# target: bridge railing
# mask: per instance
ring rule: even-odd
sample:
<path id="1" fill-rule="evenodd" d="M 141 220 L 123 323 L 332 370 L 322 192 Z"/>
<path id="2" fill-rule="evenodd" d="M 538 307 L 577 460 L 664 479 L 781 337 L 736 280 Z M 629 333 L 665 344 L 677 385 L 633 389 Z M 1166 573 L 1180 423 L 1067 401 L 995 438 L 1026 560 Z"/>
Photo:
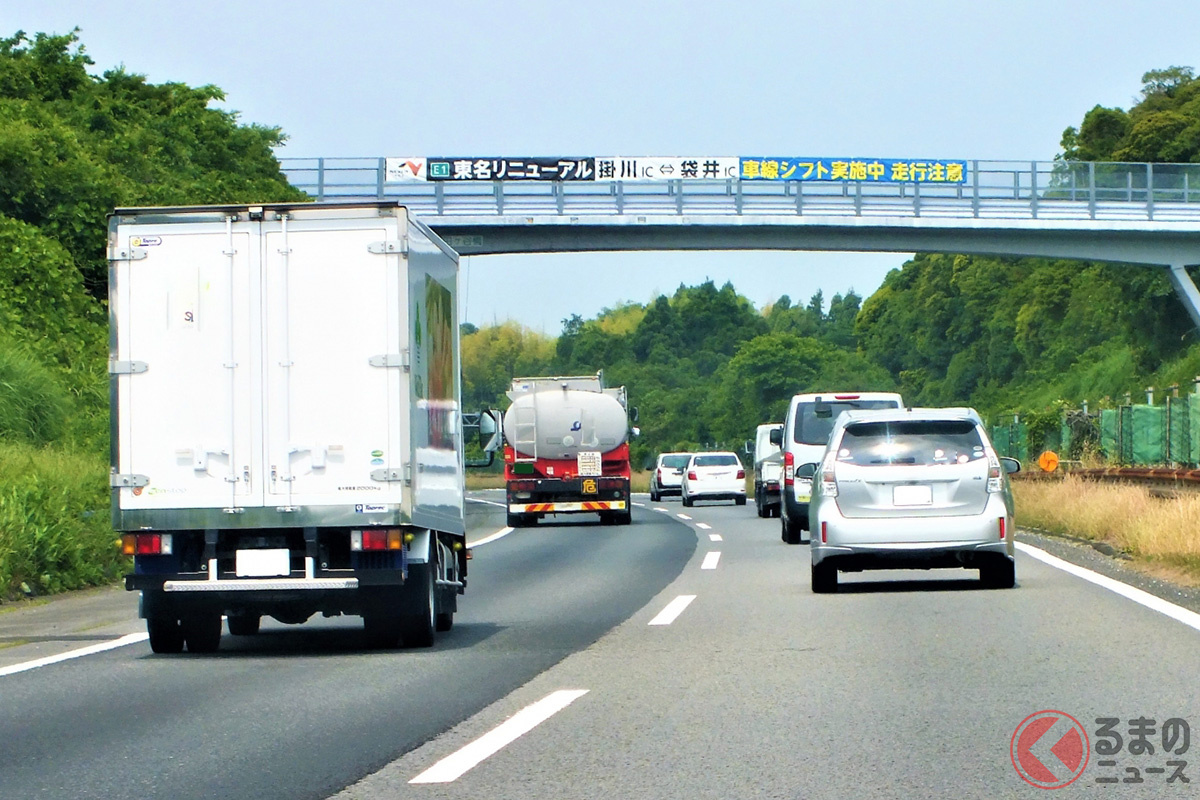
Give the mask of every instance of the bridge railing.
<path id="1" fill-rule="evenodd" d="M 444 217 L 502 215 L 805 215 L 883 217 L 971 217 L 993 219 L 1200 220 L 1200 164 L 969 161 L 964 183 L 873 182 L 859 181 L 662 180 L 658 181 L 388 181 L 384 158 L 282 158 L 283 172 L 291 183 L 320 202 L 385 199 L 404 203 L 420 215 Z"/>

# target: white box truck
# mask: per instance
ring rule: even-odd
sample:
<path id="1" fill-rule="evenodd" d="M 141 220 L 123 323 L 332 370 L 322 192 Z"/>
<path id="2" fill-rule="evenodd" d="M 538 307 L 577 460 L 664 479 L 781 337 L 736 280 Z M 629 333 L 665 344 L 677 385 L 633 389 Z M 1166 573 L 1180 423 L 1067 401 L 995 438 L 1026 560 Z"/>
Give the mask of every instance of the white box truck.
<path id="1" fill-rule="evenodd" d="M 219 646 L 224 615 L 232 635 L 255 634 L 263 615 L 298 624 L 316 613 L 362 615 L 368 639 L 374 646 L 429 646 L 437 631 L 448 630 L 467 582 L 456 253 L 399 205 L 381 203 L 116 209 L 108 223 L 113 524 L 135 564 L 125 588 L 141 592 L 141 610 L 154 652 L 213 651 Z"/>

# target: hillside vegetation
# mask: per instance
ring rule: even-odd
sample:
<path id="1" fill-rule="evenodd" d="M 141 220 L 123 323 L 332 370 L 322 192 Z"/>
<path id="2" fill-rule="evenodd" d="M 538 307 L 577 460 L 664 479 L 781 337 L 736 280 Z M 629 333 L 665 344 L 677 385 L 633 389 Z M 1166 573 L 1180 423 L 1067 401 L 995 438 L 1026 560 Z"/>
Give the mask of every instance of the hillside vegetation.
<path id="1" fill-rule="evenodd" d="M 1151 385 L 1187 381 L 1200 371 L 1196 334 L 1162 273 L 1143 268 L 1036 259 L 1000 259 L 941 254 L 918 256 L 889 274 L 880 289 L 865 299 L 851 291 L 796 304 L 788 294 L 758 310 L 730 284 L 681 285 L 672 295 L 607 310 L 591 320 L 571 315 L 556 338 L 534 333 L 512 322 L 486 327 L 463 326 L 463 376 L 466 407 L 505 407 L 504 391 L 514 375 L 589 373 L 603 369 L 610 384 L 626 384 L 641 416 L 634 457 L 641 467 L 659 450 L 713 446 L 738 447 L 760 422 L 781 419 L 787 398 L 795 392 L 836 388 L 899 389 L 912 404 L 972 404 L 985 412 L 1040 411 L 1089 398 L 1094 403 Z M 224 95 L 216 86 L 153 83 L 122 68 L 98 73 L 75 35 L 17 34 L 0 41 L 0 599 L 109 581 L 123 570 L 109 525 L 105 218 L 115 207 L 302 200 L 306 197 L 285 182 L 272 149 L 285 140 L 279 128 L 241 123 L 236 113 L 213 107 Z M 1200 84 L 1186 67 L 1147 72 L 1141 98 L 1128 110 L 1096 107 L 1062 136 L 1062 159 L 1200 161 Z"/>
<path id="2" fill-rule="evenodd" d="M 0 40 L 0 598 L 62 590 L 112 580 L 124 569 L 109 521 L 108 432 L 106 215 L 116 207 L 305 199 L 285 181 L 271 149 L 284 140 L 279 129 L 238 123 L 236 114 L 210 107 L 224 96 L 216 86 L 190 87 L 180 83 L 154 84 L 121 69 L 91 75 L 92 62 L 74 35 L 17 34 Z"/>

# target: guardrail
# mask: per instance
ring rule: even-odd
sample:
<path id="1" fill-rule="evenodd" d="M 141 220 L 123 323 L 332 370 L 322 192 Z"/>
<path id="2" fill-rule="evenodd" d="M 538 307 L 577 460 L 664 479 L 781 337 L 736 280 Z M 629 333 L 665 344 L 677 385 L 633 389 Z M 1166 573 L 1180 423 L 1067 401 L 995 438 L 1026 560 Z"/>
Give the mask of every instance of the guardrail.
<path id="1" fill-rule="evenodd" d="M 865 181 L 670 180 L 648 181 L 387 181 L 385 158 L 281 158 L 282 169 L 289 182 L 321 203 L 376 198 L 399 201 L 419 215 L 460 216 L 542 214 L 575 216 L 653 214 L 684 215 L 738 215 L 742 214 L 943 217 L 952 218 L 1200 222 L 1200 164 L 969 161 L 964 183 Z"/>

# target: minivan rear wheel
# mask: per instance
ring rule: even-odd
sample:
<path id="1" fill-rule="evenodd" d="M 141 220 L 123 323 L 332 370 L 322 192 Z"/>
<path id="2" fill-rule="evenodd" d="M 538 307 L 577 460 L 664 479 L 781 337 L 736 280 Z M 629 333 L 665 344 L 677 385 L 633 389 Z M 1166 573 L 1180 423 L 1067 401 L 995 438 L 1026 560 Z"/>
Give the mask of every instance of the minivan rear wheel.
<path id="1" fill-rule="evenodd" d="M 980 568 L 980 578 L 985 587 L 1001 589 L 1015 587 L 1015 563 L 1007 558 L 1001 558 Z"/>
<path id="2" fill-rule="evenodd" d="M 826 560 L 818 564 L 814 563 L 811 567 L 811 583 L 813 592 L 823 594 L 836 592 L 838 587 L 838 578 L 837 569 Z"/>

